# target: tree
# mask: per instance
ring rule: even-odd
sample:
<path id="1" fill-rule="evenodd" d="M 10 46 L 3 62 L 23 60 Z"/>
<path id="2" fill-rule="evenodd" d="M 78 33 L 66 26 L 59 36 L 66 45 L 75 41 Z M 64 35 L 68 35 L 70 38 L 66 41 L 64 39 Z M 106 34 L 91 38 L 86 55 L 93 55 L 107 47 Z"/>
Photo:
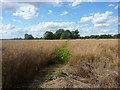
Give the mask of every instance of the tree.
<path id="1" fill-rule="evenodd" d="M 64 34 L 64 29 L 60 29 L 55 32 L 55 37 L 56 39 L 60 39 L 60 38 L 62 34 L 63 32 Z"/>
<path id="2" fill-rule="evenodd" d="M 117 36 L 117 38 L 120 38 L 120 32 Z"/>
<path id="3" fill-rule="evenodd" d="M 37 37 L 35 38 L 33 39 L 40 39 Z"/>
<path id="4" fill-rule="evenodd" d="M 112 37 L 114 38 L 118 38 L 118 35 L 117 34 Z"/>
<path id="5" fill-rule="evenodd" d="M 42 39 L 43 39 L 43 37 L 39 38 Z"/>
<path id="6" fill-rule="evenodd" d="M 25 38 L 26 40 L 33 39 L 35 38 L 30 34 L 25 34 Z"/>
<path id="7" fill-rule="evenodd" d="M 55 35 L 51 32 L 50 31 L 46 31 L 44 35 L 44 39 L 55 39 Z"/>
<path id="8" fill-rule="evenodd" d="M 79 31 L 77 30 L 73 31 L 72 32 L 72 38 L 75 39 L 79 38 L 80 34 L 79 36 Z"/>
<path id="9" fill-rule="evenodd" d="M 84 39 L 90 39 L 90 36 L 85 36 Z"/>
<path id="10" fill-rule="evenodd" d="M 112 35 L 107 35 L 107 38 L 112 38 Z"/>
<path id="11" fill-rule="evenodd" d="M 91 35 L 90 38 L 93 39 L 99 39 L 99 35 Z"/>
<path id="12" fill-rule="evenodd" d="M 62 32 L 61 39 L 72 39 L 72 33 L 68 30 L 66 30 L 66 32 L 65 30 L 63 34 Z"/>

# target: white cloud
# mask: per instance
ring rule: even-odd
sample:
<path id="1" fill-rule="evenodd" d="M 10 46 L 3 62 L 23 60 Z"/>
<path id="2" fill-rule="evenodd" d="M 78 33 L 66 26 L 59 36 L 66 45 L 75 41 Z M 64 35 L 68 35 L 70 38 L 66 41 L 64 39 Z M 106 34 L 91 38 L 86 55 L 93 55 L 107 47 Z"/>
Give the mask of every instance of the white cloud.
<path id="1" fill-rule="evenodd" d="M 61 7 L 63 3 L 63 1 L 61 0 L 55 0 L 53 3 L 52 1 L 52 5 L 55 7 Z"/>
<path id="2" fill-rule="evenodd" d="M 68 11 L 65 11 L 61 13 L 60 16 L 67 15 L 68 13 Z"/>
<path id="3" fill-rule="evenodd" d="M 91 16 L 87 17 L 82 17 L 80 21 L 81 22 L 86 22 L 94 18 L 92 17 L 94 16 Z"/>
<path id="4" fill-rule="evenodd" d="M 10 24 L 4 25 L 3 23 L 1 26 L 0 24 L 0 29 L 10 30 L 11 29 L 15 28 L 15 26 Z"/>
<path id="5" fill-rule="evenodd" d="M 76 6 L 82 2 L 82 0 L 75 0 L 72 4 L 73 7 Z"/>
<path id="6" fill-rule="evenodd" d="M 113 9 L 118 9 L 118 4 L 117 6 Z"/>
<path id="7" fill-rule="evenodd" d="M 26 4 L 21 3 L 23 4 L 17 3 L 12 3 L 8 2 L 10 3 L 2 3 L 2 11 L 15 11 L 21 7 L 25 5 Z"/>
<path id="8" fill-rule="evenodd" d="M 116 5 L 114 9 L 118 9 L 120 7 L 120 3 L 117 4 L 119 5 Z"/>
<path id="9" fill-rule="evenodd" d="M 14 11 L 16 12 L 12 14 L 15 16 L 20 16 L 24 18 L 25 19 L 31 19 L 37 17 L 39 13 L 37 11 L 38 8 L 40 8 L 41 4 L 50 5 L 52 5 L 56 7 L 60 7 L 62 4 L 63 3 L 59 0 L 54 1 L 56 2 L 51 2 L 47 3 L 43 2 L 22 2 L 18 3 L 20 2 L 13 2 L 15 3 L 11 2 L 7 3 L 9 2 L 3 2 L 2 5 L 2 11 L 7 11 L 12 12 L 10 11 Z"/>
<path id="10" fill-rule="evenodd" d="M 42 31 L 40 30 L 45 31 L 47 30 L 48 31 L 51 30 L 49 31 L 54 31 L 60 28 L 65 28 L 63 29 L 67 28 L 66 29 L 69 27 L 74 25 L 76 23 L 72 22 L 41 22 L 37 25 L 34 25 L 30 27 L 32 29 L 29 31 L 40 31 L 38 30 Z"/>
<path id="11" fill-rule="evenodd" d="M 94 27 L 107 27 L 114 23 L 117 23 L 118 19 L 118 17 L 114 17 L 110 15 L 114 12 L 107 11 L 104 13 L 99 13 L 99 12 L 94 14 L 94 15 L 87 17 L 82 17 L 80 21 L 81 22 L 86 22 L 90 20 L 92 20 L 92 22 L 94 25 Z"/>
<path id="12" fill-rule="evenodd" d="M 111 7 L 115 5 L 114 4 L 110 4 L 107 6 Z"/>
<path id="13" fill-rule="evenodd" d="M 95 27 L 107 27 L 111 25 L 113 23 L 117 22 L 117 17 L 109 16 L 113 13 L 108 11 L 107 11 L 104 13 L 98 13 L 94 14 L 94 16 L 92 22 L 93 23 Z"/>
<path id="14" fill-rule="evenodd" d="M 37 8 L 31 5 L 27 5 L 29 6 L 20 7 L 19 10 L 18 10 L 14 13 L 12 14 L 15 16 L 21 16 L 25 19 L 31 19 L 38 16 L 39 15 L 36 11 Z"/>
<path id="15" fill-rule="evenodd" d="M 8 24 L 4 27 L 7 29 L 11 29 L 15 28 L 15 26 L 10 24 Z"/>
<path id="16" fill-rule="evenodd" d="M 2 2 L 2 6 L 1 3 L 0 4 L 0 9 L 2 7 L 2 11 L 16 11 L 20 9 L 22 7 L 27 7 L 31 5 L 32 6 L 38 9 L 38 7 L 39 9 L 42 4 L 49 6 L 47 5 L 51 5 L 55 7 L 59 7 L 63 5 L 62 4 L 61 0 L 57 0 L 54 2 L 46 2 L 48 3 L 44 2 L 28 2 L 30 1 L 24 2 L 19 2 L 21 0 L 18 0 L 18 3 L 17 0 L 15 3 L 14 1 L 12 2 L 8 1 L 10 2 Z"/>
<path id="17" fill-rule="evenodd" d="M 66 29 L 73 30 L 78 29 L 76 27 L 80 28 L 74 24 L 76 23 L 74 22 L 40 22 L 40 23 L 36 25 L 32 25 L 28 27 L 22 28 L 13 28 L 12 30 L 8 30 L 2 27 L 5 27 L 7 25 L 3 25 L 0 27 L 4 29 L 2 30 L 5 31 L 7 30 L 7 34 L 3 34 L 3 38 L 8 38 L 8 37 L 9 36 L 9 38 L 17 37 L 24 37 L 25 32 L 26 33 L 29 33 L 33 35 L 35 37 L 39 37 L 44 36 L 42 35 L 46 32 L 44 31 L 50 31 L 54 32 L 59 29 L 62 28 L 66 30 Z M 9 32 L 9 35 L 8 34 Z"/>
<path id="18" fill-rule="evenodd" d="M 22 23 L 22 21 L 20 20 L 12 19 L 12 21 L 20 23 Z"/>
<path id="19" fill-rule="evenodd" d="M 52 10 L 47 10 L 50 12 L 47 14 L 51 14 L 52 12 Z"/>
<path id="20" fill-rule="evenodd" d="M 80 33 L 81 36 L 83 36 L 95 34 L 95 35 L 99 34 L 104 33 L 104 34 L 117 33 L 118 29 L 114 29 L 116 28 L 112 29 L 111 27 L 111 31 L 109 28 L 107 29 L 102 28 L 102 31 L 101 28 L 96 27 L 92 27 L 91 25 L 91 27 L 84 25 L 81 24 L 81 25 L 74 22 L 40 22 L 40 23 L 36 25 L 32 25 L 28 27 L 20 28 L 14 28 L 15 26 L 10 24 L 4 25 L 0 25 L 0 28 L 3 28 L 2 31 L 0 29 L 0 33 L 1 31 L 2 33 L 2 35 L 4 39 L 7 38 L 14 38 L 21 37 L 23 38 L 25 33 L 31 34 L 35 37 L 43 37 L 43 35 L 46 31 L 50 31 L 54 32 L 59 29 L 62 28 L 66 30 L 69 29 L 71 31 L 78 29 Z M 107 31 L 108 30 L 110 31 Z"/>
<path id="21" fill-rule="evenodd" d="M 42 2 L 13 2 L 15 3 L 11 2 L 7 3 L 8 2 L 4 3 L 6 2 L 2 2 L 2 11 L 17 11 L 18 10 L 22 7 L 27 7 L 31 5 L 32 6 L 36 8 L 39 8 L 41 6 Z"/>
<path id="22" fill-rule="evenodd" d="M 2 11 L 10 12 L 14 11 L 13 15 L 16 16 L 20 16 L 24 18 L 25 19 L 31 19 L 38 16 L 39 12 L 38 14 L 37 10 L 40 6 L 42 3 L 43 2 L 23 2 L 19 3 L 15 2 L 16 3 L 10 2 L 9 3 L 5 2 L 7 3 L 3 2 L 2 5 Z"/>
<path id="23" fill-rule="evenodd" d="M 107 29 L 105 29 L 100 31 L 103 33 L 105 33 L 111 31 Z"/>
<path id="24" fill-rule="evenodd" d="M 98 33 L 102 34 L 107 34 L 114 35 L 118 33 L 118 29 L 116 28 L 117 29 L 113 28 L 115 29 L 108 28 L 110 29 L 105 29 L 99 30 L 101 31 Z"/>
<path id="25" fill-rule="evenodd" d="M 72 7 L 76 6 L 83 2 L 92 2 L 96 0 L 74 0 L 72 4 Z"/>

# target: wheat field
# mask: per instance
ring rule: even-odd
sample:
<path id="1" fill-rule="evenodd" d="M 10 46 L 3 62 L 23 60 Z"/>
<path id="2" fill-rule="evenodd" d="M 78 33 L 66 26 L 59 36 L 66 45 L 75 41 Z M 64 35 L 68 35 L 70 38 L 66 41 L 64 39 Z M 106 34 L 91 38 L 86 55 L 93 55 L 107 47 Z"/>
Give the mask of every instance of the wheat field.
<path id="1" fill-rule="evenodd" d="M 29 79 L 30 77 L 34 75 L 34 73 L 42 67 L 48 64 L 52 61 L 50 60 L 55 60 L 56 56 L 54 52 L 59 47 L 68 40 L 3 40 L 2 43 L 2 60 L 3 70 L 2 74 L 3 86 L 4 88 L 8 87 L 7 88 L 15 86 L 16 84 L 24 81 Z M 87 74 L 91 72 L 93 73 L 90 81 L 92 83 L 96 82 L 92 79 L 98 79 L 97 75 L 100 74 L 106 75 L 109 73 L 102 73 L 105 72 L 112 70 L 117 72 L 119 64 L 118 63 L 118 40 L 116 39 L 111 39 L 97 40 L 95 39 L 87 40 L 81 39 L 83 40 L 70 40 L 68 41 L 69 45 L 68 47 L 72 54 L 69 59 L 69 65 L 72 65 L 76 67 L 77 72 L 72 72 L 79 75 L 81 74 L 81 70 L 83 70 L 88 73 Z M 104 87 L 106 86 L 102 83 L 104 82 L 108 82 L 114 78 L 106 80 L 106 77 L 102 78 L 99 77 L 99 82 L 97 83 L 98 87 Z M 117 86 L 116 82 L 107 83 L 110 88 L 110 86 L 113 87 L 117 87 Z M 116 73 L 116 77 L 114 74 L 115 79 L 119 78 L 118 77 Z"/>

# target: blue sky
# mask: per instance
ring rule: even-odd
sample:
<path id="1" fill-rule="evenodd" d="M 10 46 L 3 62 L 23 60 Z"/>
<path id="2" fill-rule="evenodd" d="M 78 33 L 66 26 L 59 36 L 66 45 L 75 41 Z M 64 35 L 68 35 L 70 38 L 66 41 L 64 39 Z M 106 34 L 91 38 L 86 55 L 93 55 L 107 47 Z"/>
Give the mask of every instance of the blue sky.
<path id="1" fill-rule="evenodd" d="M 2 25 L 0 25 L 0 32 L 2 32 L 2 38 L 5 39 L 21 37 L 24 37 L 24 34 L 27 33 L 31 34 L 35 37 L 42 37 L 45 32 L 46 31 L 50 31 L 54 32 L 59 29 L 62 28 L 66 30 L 67 29 L 72 30 L 70 31 L 78 29 L 80 33 L 81 36 L 84 36 L 96 34 L 98 35 L 103 34 L 109 34 L 113 35 L 118 33 L 118 7 L 119 7 L 117 2 L 79 2 L 81 3 L 75 2 L 55 2 L 43 3 L 39 2 L 29 3 L 30 2 L 24 3 L 25 2 L 20 3 L 20 2 L 11 3 L 5 2 L 7 3 L 2 3 L 2 15 L 0 18 L 1 21 L 2 19 Z"/>

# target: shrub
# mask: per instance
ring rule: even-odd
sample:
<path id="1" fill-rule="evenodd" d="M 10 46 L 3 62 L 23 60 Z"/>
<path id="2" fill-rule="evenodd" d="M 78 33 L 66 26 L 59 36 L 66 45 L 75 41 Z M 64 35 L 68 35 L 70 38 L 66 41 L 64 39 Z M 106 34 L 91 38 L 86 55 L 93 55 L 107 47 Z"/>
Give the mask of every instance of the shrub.
<path id="1" fill-rule="evenodd" d="M 61 46 L 61 47 L 56 50 L 56 58 L 57 60 L 56 61 L 61 64 L 67 64 L 68 62 L 69 56 L 71 55 L 71 51 L 67 48 L 68 44 L 67 41 L 66 43 Z"/>

